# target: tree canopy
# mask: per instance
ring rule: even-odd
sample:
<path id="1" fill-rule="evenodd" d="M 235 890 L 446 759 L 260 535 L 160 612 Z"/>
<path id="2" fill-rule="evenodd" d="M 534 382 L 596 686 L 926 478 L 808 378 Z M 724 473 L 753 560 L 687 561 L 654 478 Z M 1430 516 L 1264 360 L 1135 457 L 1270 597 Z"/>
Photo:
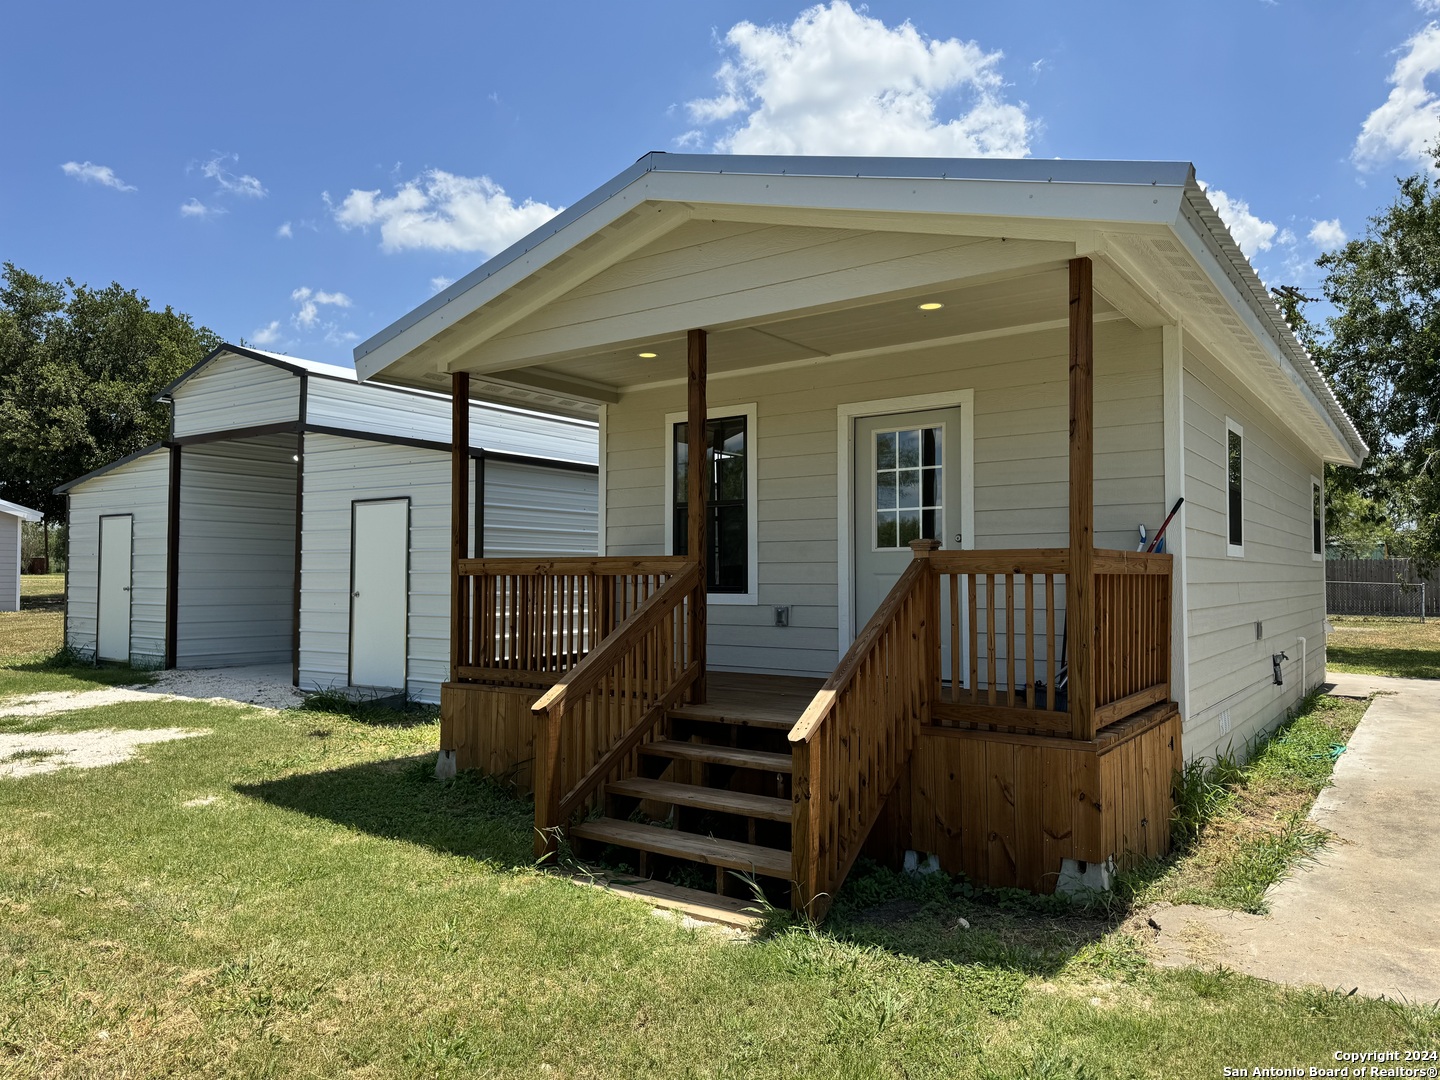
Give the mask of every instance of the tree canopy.
<path id="1" fill-rule="evenodd" d="M 1324 297 L 1334 309 L 1321 329 L 1304 322 L 1294 289 L 1278 297 L 1372 451 L 1362 470 L 1331 470 L 1327 488 L 1329 534 L 1361 551 L 1382 538 L 1427 565 L 1440 561 L 1440 359 L 1440 175 L 1422 172 L 1400 179 L 1395 200 L 1370 220 L 1365 234 L 1320 257 Z"/>
<path id="2" fill-rule="evenodd" d="M 0 497 L 41 510 L 50 520 L 62 516 L 63 498 L 53 494 L 53 488 L 167 436 L 169 408 L 152 400 L 156 393 L 221 343 L 217 334 L 168 307 L 154 311 L 147 299 L 115 283 L 99 290 L 70 281 L 50 282 L 6 262 L 0 275 Z"/>

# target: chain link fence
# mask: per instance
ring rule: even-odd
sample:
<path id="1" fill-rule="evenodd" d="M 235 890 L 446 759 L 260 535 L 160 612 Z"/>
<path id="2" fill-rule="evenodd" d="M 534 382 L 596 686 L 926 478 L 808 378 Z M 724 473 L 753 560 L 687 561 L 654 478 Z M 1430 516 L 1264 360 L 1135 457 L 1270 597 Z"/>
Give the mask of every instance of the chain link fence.
<path id="1" fill-rule="evenodd" d="M 1416 619 L 1423 623 L 1426 619 L 1427 600 L 1434 601 L 1433 590 L 1428 590 L 1425 582 L 1326 581 L 1326 609 L 1328 615 L 1355 616 L 1378 616 Z"/>

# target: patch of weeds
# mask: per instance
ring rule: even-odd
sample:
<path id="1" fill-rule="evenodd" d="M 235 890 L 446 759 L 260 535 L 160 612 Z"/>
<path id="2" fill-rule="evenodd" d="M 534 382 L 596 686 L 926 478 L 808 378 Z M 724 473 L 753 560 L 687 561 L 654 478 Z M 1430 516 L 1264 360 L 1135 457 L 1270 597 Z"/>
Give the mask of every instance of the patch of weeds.
<path id="1" fill-rule="evenodd" d="M 28 761 L 41 761 L 62 755 L 64 751 L 49 749 L 27 749 L 4 755 L 0 755 L 0 764 Z"/>
<path id="2" fill-rule="evenodd" d="M 678 887 L 696 890 L 704 890 L 706 883 L 705 875 L 698 868 L 692 864 L 680 862 L 672 866 L 666 875 L 666 879 L 669 883 Z"/>
<path id="3" fill-rule="evenodd" d="M 1214 876 L 1215 895 L 1225 904 L 1252 913 L 1263 914 L 1267 909 L 1264 899 L 1266 890 L 1323 847 L 1330 834 L 1311 824 L 1303 813 L 1295 812 L 1285 816 L 1277 831 L 1262 831 L 1239 840 L 1231 857 L 1223 862 Z"/>
<path id="4" fill-rule="evenodd" d="M 356 723 L 378 727 L 410 727 L 433 723 L 438 715 L 438 709 L 434 706 L 410 701 L 402 696 L 378 697 L 351 696 L 337 689 L 327 689 L 314 692 L 305 697 L 301 707 L 306 711 L 341 716 Z"/>

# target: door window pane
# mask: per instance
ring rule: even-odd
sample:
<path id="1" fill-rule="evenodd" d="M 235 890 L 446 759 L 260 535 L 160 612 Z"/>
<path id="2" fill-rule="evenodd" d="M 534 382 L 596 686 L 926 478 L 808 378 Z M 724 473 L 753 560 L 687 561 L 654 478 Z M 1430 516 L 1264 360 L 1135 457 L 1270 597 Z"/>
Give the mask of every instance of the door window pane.
<path id="1" fill-rule="evenodd" d="M 874 437 L 875 549 L 903 549 L 913 540 L 921 538 L 939 538 L 943 523 L 943 427 L 936 426 L 875 432 Z"/>
<path id="2" fill-rule="evenodd" d="M 707 510 L 707 587 L 710 592 L 744 594 L 748 589 L 748 550 L 749 510 L 747 502 L 748 437 L 746 417 L 708 419 L 706 429 L 710 461 Z M 674 554 L 688 555 L 688 423 L 674 424 L 673 433 L 674 487 L 673 522 Z"/>

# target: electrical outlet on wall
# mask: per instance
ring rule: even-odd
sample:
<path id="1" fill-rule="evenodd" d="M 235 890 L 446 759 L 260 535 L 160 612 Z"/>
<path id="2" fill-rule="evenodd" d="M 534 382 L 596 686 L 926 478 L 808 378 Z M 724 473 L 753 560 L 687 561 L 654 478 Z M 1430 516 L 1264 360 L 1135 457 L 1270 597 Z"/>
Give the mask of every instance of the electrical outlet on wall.
<path id="1" fill-rule="evenodd" d="M 774 608 L 775 618 L 774 625 L 778 627 L 789 627 L 790 608 L 787 606 L 777 606 Z"/>

